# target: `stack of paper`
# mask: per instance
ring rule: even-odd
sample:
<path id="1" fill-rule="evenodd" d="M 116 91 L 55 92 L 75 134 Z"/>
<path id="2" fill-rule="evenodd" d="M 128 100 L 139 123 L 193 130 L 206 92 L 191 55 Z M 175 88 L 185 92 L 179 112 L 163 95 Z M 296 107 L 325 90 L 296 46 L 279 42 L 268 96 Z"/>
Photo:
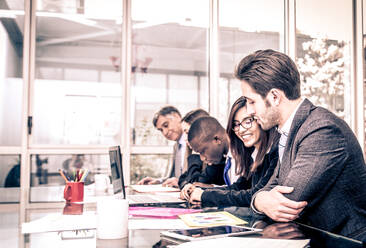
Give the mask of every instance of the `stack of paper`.
<path id="1" fill-rule="evenodd" d="M 193 241 L 181 244 L 175 247 L 184 248 L 191 248 L 214 247 L 228 247 L 245 248 L 249 247 L 254 248 L 268 247 L 275 248 L 301 248 L 306 247 L 310 240 L 309 239 L 301 240 L 272 239 L 257 238 L 239 237 L 227 237 L 225 238 L 212 239 L 197 241 Z"/>
<path id="2" fill-rule="evenodd" d="M 82 215 L 64 215 L 60 213 L 55 214 L 49 214 L 42 218 L 26 223 L 22 223 L 22 233 L 39 233 L 43 232 L 64 231 L 81 230 L 92 229 L 96 229 L 96 215 L 93 213 L 85 213 Z"/>
<path id="3" fill-rule="evenodd" d="M 49 214 L 39 219 L 26 223 L 22 223 L 22 233 L 32 233 L 53 232 L 68 231 L 81 230 L 96 229 L 96 215 L 93 213 L 85 213 L 82 215 L 63 215 L 61 213 L 57 214 Z M 141 229 L 139 230 L 147 229 L 151 230 L 152 229 L 160 230 L 167 229 L 185 229 L 189 228 L 181 219 L 145 218 L 139 219 L 133 218 L 129 220 L 128 226 L 130 230 Z"/>

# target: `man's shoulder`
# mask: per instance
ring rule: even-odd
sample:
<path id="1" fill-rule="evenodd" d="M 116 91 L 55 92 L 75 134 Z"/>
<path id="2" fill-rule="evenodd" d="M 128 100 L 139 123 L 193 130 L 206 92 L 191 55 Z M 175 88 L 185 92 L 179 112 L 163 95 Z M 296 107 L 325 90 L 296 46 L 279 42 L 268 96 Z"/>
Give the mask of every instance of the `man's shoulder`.
<path id="1" fill-rule="evenodd" d="M 302 123 L 300 128 L 313 129 L 318 128 L 322 126 L 329 126 L 338 127 L 342 129 L 350 129 L 348 125 L 345 121 L 329 110 L 323 107 L 314 105 L 309 101 L 305 104 L 306 106 L 304 107 L 305 111 L 301 112 L 304 116 L 302 116 L 303 118 L 303 123 Z"/>
<path id="2" fill-rule="evenodd" d="M 351 131 L 351 129 L 345 121 L 341 118 L 332 112 L 322 107 L 315 107 L 314 109 L 310 114 L 306 121 L 310 126 L 314 128 L 325 127 L 329 127 L 336 128 L 342 131 L 347 131 L 345 132 Z"/>
<path id="3" fill-rule="evenodd" d="M 292 135 L 295 135 L 295 140 L 302 141 L 305 137 L 312 140 L 316 144 L 322 144 L 325 142 L 335 142 L 340 145 L 342 144 L 348 147 L 354 148 L 359 145 L 357 139 L 352 130 L 346 122 L 342 119 L 330 111 L 322 107 L 312 105 L 308 112 L 306 116 L 302 116 L 303 119 L 298 124 L 296 130 L 293 130 Z"/>

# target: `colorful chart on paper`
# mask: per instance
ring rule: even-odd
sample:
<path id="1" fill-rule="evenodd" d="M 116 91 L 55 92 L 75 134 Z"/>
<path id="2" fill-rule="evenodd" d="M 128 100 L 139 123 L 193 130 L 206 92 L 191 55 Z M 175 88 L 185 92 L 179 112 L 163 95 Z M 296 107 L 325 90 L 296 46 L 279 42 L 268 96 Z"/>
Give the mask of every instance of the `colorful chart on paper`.
<path id="1" fill-rule="evenodd" d="M 217 212 L 211 212 L 199 213 L 189 214 L 179 215 L 179 216 L 185 223 L 186 224 L 191 227 L 208 227 L 212 226 L 231 225 L 240 225 L 247 224 L 247 222 L 225 211 L 221 211 Z"/>

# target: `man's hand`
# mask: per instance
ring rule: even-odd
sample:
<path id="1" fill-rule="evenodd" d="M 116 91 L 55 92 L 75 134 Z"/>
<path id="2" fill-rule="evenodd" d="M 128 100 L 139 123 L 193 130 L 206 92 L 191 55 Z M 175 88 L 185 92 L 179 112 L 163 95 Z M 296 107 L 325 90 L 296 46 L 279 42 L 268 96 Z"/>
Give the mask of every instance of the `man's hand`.
<path id="1" fill-rule="evenodd" d="M 150 177 L 146 177 L 144 178 L 137 183 L 138 185 L 155 184 L 159 184 L 160 182 L 160 180 L 159 179 L 155 179 Z"/>
<path id="2" fill-rule="evenodd" d="M 174 177 L 170 178 L 168 178 L 162 185 L 162 186 L 167 187 L 174 187 L 178 188 L 178 178 Z"/>
<path id="3" fill-rule="evenodd" d="M 180 193 L 180 198 L 183 199 L 187 200 L 188 202 L 191 193 L 192 193 L 195 188 L 196 187 L 192 184 L 188 183 L 189 184 L 186 184 L 183 188 Z"/>
<path id="4" fill-rule="evenodd" d="M 257 210 L 262 212 L 272 219 L 276 221 L 283 222 L 288 222 L 298 218 L 299 215 L 308 203 L 305 201 L 299 202 L 291 200 L 287 198 L 282 194 L 290 193 L 293 191 L 293 187 L 280 186 L 276 186 L 276 187 L 269 191 L 265 191 L 259 192 L 256 196 L 254 200 L 254 206 Z"/>
<path id="5" fill-rule="evenodd" d="M 196 204 L 201 202 L 201 198 L 203 191 L 201 188 L 195 188 L 191 194 L 190 195 L 189 202 L 193 204 Z"/>

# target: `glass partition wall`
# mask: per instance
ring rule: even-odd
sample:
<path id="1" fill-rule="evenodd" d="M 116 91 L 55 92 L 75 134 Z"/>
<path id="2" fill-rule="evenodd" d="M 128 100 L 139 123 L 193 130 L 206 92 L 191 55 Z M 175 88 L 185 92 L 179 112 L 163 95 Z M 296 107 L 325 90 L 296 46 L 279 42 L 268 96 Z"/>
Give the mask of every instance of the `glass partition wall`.
<path id="1" fill-rule="evenodd" d="M 326 0 L 319 3 L 317 1 L 297 0 L 296 3 L 296 60 L 301 76 L 302 95 L 310 99 L 314 104 L 322 106 L 332 111 L 351 125 L 351 104 L 344 104 L 351 101 L 351 66 L 352 34 L 352 2 L 346 1 L 336 1 Z M 327 13 L 327 18 L 321 17 L 325 10 Z M 311 13 L 315 18 L 307 18 Z M 318 8 L 312 8 L 315 4 Z"/>
<path id="2" fill-rule="evenodd" d="M 24 11 L 24 1 L 0 1 L 0 47 L 2 55 L 0 59 L 0 126 L 1 130 L 0 141 L 0 188 L 1 192 L 0 197 L 0 203 L 12 203 L 20 201 L 20 170 L 21 162 L 22 124 L 22 95 L 24 83 L 22 65 L 23 61 Z"/>
<path id="3" fill-rule="evenodd" d="M 34 57 L 34 74 L 31 80 L 31 92 L 32 98 L 29 103 L 32 124 L 29 128 L 29 147 L 37 148 L 37 152 L 31 154 L 29 202 L 46 202 L 55 200 L 53 192 L 63 187 L 65 183 L 57 170 L 62 169 L 70 172 L 75 169 L 84 168 L 90 171 L 86 185 L 93 183 L 95 174 L 102 173 L 109 174 L 109 162 L 105 147 L 121 144 L 122 97 L 121 72 L 119 68 L 120 62 L 115 59 L 120 57 L 122 40 L 122 15 L 123 7 L 121 1 L 112 1 L 107 5 L 99 1 L 60 1 L 56 2 L 42 1 L 37 1 L 33 8 L 32 17 L 35 22 L 34 29 L 35 36 Z M 75 148 L 88 148 L 93 150 L 87 151 L 75 152 Z M 45 192 L 41 198 L 39 192 Z M 63 197 L 58 197 L 59 202 Z"/>
<path id="4" fill-rule="evenodd" d="M 219 1 L 219 56 L 220 70 L 219 93 L 219 110 L 218 117 L 225 127 L 231 106 L 241 94 L 240 82 L 232 76 L 236 65 L 242 58 L 254 51 L 261 49 L 271 49 L 284 52 L 284 0 L 278 0 L 271 1 L 263 0 L 256 1 L 246 0 L 226 0 L 224 1 Z"/>
<path id="5" fill-rule="evenodd" d="M 191 109 L 202 108 L 208 111 L 208 43 L 209 19 L 210 9 L 208 0 L 197 1 L 193 0 L 184 1 L 178 0 L 160 0 L 156 1 L 146 0 L 133 0 L 131 4 L 131 44 L 130 119 L 130 139 L 131 145 L 141 150 L 143 154 L 135 154 L 131 155 L 130 174 L 132 183 L 148 175 L 158 177 L 165 176 L 169 163 L 172 163 L 171 156 L 161 156 L 165 146 L 173 147 L 174 142 L 166 140 L 161 133 L 154 128 L 152 121 L 154 113 L 164 106 L 173 104 L 181 113 L 182 117 Z"/>
<path id="6" fill-rule="evenodd" d="M 18 233 L 18 228 L 21 222 L 19 207 L 20 195 L 21 165 L 25 154 L 22 154 L 22 121 L 23 93 L 25 84 L 23 66 L 23 61 L 29 56 L 24 56 L 24 25 L 25 21 L 24 0 L 16 1 L 0 1 L 0 103 L 0 128 L 1 132 L 0 137 L 0 231 L 0 239 L 2 244 L 6 244 L 12 247 L 17 247 L 17 240 L 9 240 L 9 236 L 16 237 Z"/>
<path id="7" fill-rule="evenodd" d="M 358 78 L 363 78 L 363 70 L 356 70 L 358 56 L 363 54 L 363 42 L 357 42 L 356 35 L 361 29 L 356 29 L 356 23 L 363 19 L 353 14 L 364 1 L 326 1 L 278 0 L 274 1 L 210 0 L 115 0 L 103 1 L 83 0 L 51 1 L 41 0 L 19 1 L 1 0 L 0 5 L 0 48 L 2 52 L 0 91 L 2 104 L 0 108 L 0 162 L 0 189 L 4 191 L 0 200 L 3 206 L 21 202 L 25 208 L 53 201 L 52 195 L 64 185 L 57 169 L 69 169 L 78 163 L 91 171 L 88 184 L 93 184 L 95 174 L 109 174 L 108 146 L 121 145 L 126 183 L 134 183 L 145 175 L 162 176 L 171 162 L 172 142 L 168 142 L 152 125 L 153 114 L 164 105 L 175 105 L 183 115 L 194 108 L 202 108 L 208 111 L 225 126 L 231 104 L 241 95 L 239 82 L 232 77 L 237 62 L 246 55 L 258 49 L 271 48 L 280 51 L 288 51 L 288 43 L 295 48 L 295 59 L 301 72 L 304 96 L 308 97 L 317 104 L 325 106 L 347 121 L 363 143 L 364 127 L 355 126 L 361 112 L 356 110 L 360 97 L 363 103 L 363 92 L 355 90 L 357 85 L 364 85 Z M 297 30 L 290 33 L 288 27 L 292 27 Z M 325 9 L 329 15 L 322 15 Z"/>

